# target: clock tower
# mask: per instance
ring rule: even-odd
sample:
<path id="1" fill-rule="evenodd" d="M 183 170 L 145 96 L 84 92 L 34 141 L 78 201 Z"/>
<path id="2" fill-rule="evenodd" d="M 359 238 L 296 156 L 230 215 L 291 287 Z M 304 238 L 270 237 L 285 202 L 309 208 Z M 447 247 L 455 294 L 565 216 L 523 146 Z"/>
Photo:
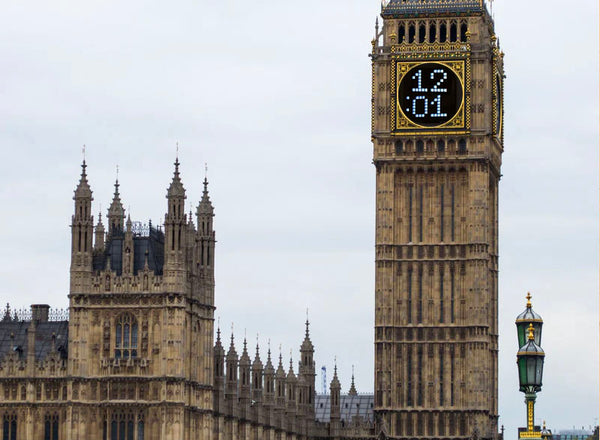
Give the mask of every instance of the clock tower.
<path id="1" fill-rule="evenodd" d="M 382 434 L 390 438 L 497 438 L 498 425 L 498 187 L 503 146 L 503 54 L 499 49 L 492 19 L 483 0 L 389 0 L 382 5 L 383 28 L 377 26 L 372 52 L 372 125 L 373 159 L 376 171 L 375 384 L 375 412 Z"/>

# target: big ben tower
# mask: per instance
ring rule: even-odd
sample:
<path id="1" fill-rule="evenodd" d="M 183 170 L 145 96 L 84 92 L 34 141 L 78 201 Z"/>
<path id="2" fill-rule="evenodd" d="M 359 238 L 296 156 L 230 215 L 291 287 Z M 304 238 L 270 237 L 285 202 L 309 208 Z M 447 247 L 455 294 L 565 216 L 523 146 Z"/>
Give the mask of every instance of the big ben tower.
<path id="1" fill-rule="evenodd" d="M 375 388 L 375 410 L 382 434 L 393 439 L 424 438 L 495 438 L 497 434 L 498 400 L 498 187 L 503 146 L 503 62 L 494 31 L 493 21 L 482 0 L 390 0 L 382 6 L 383 29 L 377 27 L 372 52 L 372 137 L 376 178 Z"/>

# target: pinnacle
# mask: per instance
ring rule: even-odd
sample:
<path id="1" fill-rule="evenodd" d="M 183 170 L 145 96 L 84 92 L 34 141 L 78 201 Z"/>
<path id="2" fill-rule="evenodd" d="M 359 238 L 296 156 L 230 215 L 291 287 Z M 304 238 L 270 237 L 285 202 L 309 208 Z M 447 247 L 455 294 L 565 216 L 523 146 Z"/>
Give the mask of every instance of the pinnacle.
<path id="1" fill-rule="evenodd" d="M 203 184 L 204 187 L 202 197 L 198 205 L 197 210 L 197 216 L 206 215 L 214 215 L 214 209 L 210 200 L 208 189 L 208 181 L 205 176 Z"/>
<path id="2" fill-rule="evenodd" d="M 348 393 L 350 395 L 357 395 L 357 391 L 355 386 L 354 371 L 354 364 L 352 367 L 352 372 L 351 385 L 350 389 Z"/>
<path id="3" fill-rule="evenodd" d="M 88 183 L 86 170 L 87 166 L 84 158 L 81 166 L 82 170 L 79 183 L 75 191 L 75 198 L 91 198 L 92 192 Z"/>
<path id="4" fill-rule="evenodd" d="M 167 197 L 180 197 L 185 198 L 185 191 L 180 177 L 179 168 L 180 163 L 177 156 L 175 163 L 174 162 L 175 167 L 174 174 L 172 181 L 168 189 Z"/>

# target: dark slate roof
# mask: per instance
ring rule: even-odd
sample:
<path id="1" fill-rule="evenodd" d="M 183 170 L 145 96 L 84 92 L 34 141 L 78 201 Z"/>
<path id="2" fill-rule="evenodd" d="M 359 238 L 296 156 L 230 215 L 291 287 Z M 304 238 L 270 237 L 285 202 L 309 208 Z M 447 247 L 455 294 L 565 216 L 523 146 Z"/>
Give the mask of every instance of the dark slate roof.
<path id="1" fill-rule="evenodd" d="M 61 353 L 62 357 L 66 358 L 68 346 L 68 321 L 51 321 L 47 322 L 39 322 L 36 327 L 35 342 L 35 354 L 36 360 L 41 360 L 45 358 L 52 349 L 52 338 L 53 332 L 56 336 L 55 349 Z M 28 349 L 27 331 L 32 321 L 0 321 L 0 359 L 4 358 L 7 353 L 17 351 L 24 359 L 27 355 Z"/>
<path id="2" fill-rule="evenodd" d="M 482 0 L 390 0 L 388 4 L 382 8 L 382 17 L 391 18 L 397 16 L 414 16 L 422 14 L 466 13 L 482 12 L 486 9 Z"/>
<path id="3" fill-rule="evenodd" d="M 353 417 L 360 416 L 366 421 L 373 422 L 373 412 L 374 394 L 359 394 L 357 395 L 340 395 L 340 416 L 342 421 L 347 422 L 351 422 Z M 317 394 L 315 398 L 315 417 L 320 422 L 330 422 L 330 395 Z"/>
<path id="4" fill-rule="evenodd" d="M 143 269 L 145 264 L 146 252 L 148 252 L 148 261 L 149 269 L 159 276 L 163 273 L 164 257 L 164 234 L 160 230 L 150 227 L 149 232 L 147 236 L 134 235 L 133 239 L 134 247 L 134 274 Z M 98 271 L 106 269 L 107 260 L 110 258 L 110 262 L 111 270 L 115 271 L 118 276 L 122 274 L 122 261 L 124 237 L 124 232 L 120 232 L 113 233 L 106 243 L 104 252 L 95 254 L 93 258 L 93 270 Z"/>

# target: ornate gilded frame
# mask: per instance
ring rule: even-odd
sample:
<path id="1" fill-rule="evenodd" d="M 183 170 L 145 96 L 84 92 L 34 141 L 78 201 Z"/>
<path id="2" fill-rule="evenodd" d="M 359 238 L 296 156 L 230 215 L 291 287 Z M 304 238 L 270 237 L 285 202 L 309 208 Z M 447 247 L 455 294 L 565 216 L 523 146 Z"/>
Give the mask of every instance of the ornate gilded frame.
<path id="1" fill-rule="evenodd" d="M 423 135 L 446 134 L 465 134 L 470 132 L 471 124 L 471 65 L 468 47 L 467 43 L 435 43 L 430 45 L 394 45 L 391 50 L 392 54 L 391 70 L 390 75 L 392 87 L 390 101 L 392 108 L 390 112 L 391 135 Z M 463 101 L 457 113 L 452 119 L 441 125 L 435 127 L 418 125 L 406 118 L 399 107 L 397 100 L 397 92 L 402 76 L 412 68 L 419 65 L 433 62 L 443 64 L 454 71 L 460 80 L 463 90 Z"/>

